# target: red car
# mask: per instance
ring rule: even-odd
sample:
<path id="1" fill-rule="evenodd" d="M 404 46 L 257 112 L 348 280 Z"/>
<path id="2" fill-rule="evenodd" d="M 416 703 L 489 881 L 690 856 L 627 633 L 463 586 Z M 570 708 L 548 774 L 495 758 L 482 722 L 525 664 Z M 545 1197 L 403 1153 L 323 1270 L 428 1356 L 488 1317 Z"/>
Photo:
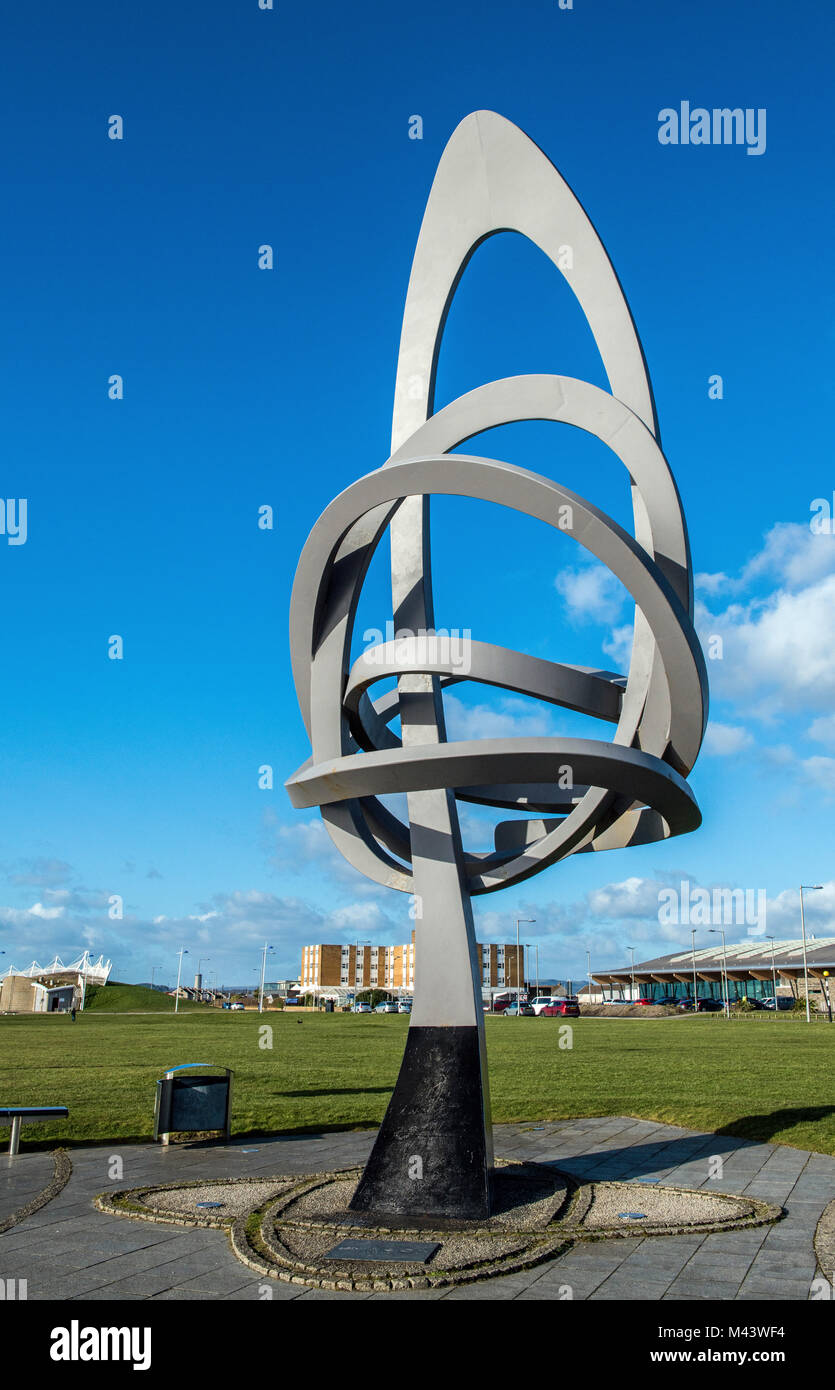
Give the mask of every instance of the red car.
<path id="1" fill-rule="evenodd" d="M 540 1016 L 554 1017 L 558 1016 L 567 1017 L 576 1017 L 580 1015 L 580 1008 L 577 1000 L 567 999 L 557 1000 L 541 1009 Z"/>

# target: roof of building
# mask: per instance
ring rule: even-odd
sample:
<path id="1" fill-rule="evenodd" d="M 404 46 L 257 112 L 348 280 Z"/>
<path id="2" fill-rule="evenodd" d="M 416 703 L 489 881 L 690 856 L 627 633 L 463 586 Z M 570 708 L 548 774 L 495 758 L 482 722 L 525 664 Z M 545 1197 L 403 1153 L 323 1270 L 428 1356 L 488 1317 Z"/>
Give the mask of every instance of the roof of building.
<path id="1" fill-rule="evenodd" d="M 766 937 L 754 942 L 750 940 L 727 944 L 724 957 L 729 973 L 772 969 L 772 946 L 775 967 L 803 971 L 803 939 L 770 942 Z M 721 943 L 705 948 L 680 950 L 672 954 L 640 962 L 635 961 L 634 975 L 644 974 L 685 973 L 693 969 L 694 957 L 697 971 L 721 971 L 723 967 L 723 953 Z M 807 962 L 810 969 L 829 969 L 835 971 L 835 937 L 819 938 L 807 937 Z M 634 966 L 627 964 L 591 973 L 594 979 L 612 976 L 631 977 Z"/>
<path id="2" fill-rule="evenodd" d="M 102 954 L 96 962 L 91 962 L 89 951 L 85 951 L 78 959 L 65 965 L 57 954 L 49 965 L 41 965 L 34 961 L 24 969 L 16 969 L 12 964 L 0 974 L 4 978 L 8 976 L 21 976 L 33 979 L 43 975 L 72 974 L 83 975 L 89 982 L 105 984 L 113 967 L 110 960 L 104 961 Z"/>

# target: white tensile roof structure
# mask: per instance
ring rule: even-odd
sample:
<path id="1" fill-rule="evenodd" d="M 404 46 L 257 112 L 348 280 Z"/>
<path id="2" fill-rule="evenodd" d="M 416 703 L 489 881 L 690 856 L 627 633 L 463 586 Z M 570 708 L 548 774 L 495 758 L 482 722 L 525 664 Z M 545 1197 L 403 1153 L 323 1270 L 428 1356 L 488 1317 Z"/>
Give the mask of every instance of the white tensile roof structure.
<path id="1" fill-rule="evenodd" d="M 84 951 L 78 959 L 66 964 L 56 955 L 51 963 L 43 965 L 34 960 L 26 969 L 17 969 L 12 965 L 0 973 L 0 979 L 9 976 L 21 976 L 31 978 L 37 978 L 43 975 L 58 974 L 76 974 L 84 976 L 90 984 L 106 984 L 112 968 L 112 960 L 105 961 L 101 954 L 96 962 L 91 961 L 89 951 Z"/>

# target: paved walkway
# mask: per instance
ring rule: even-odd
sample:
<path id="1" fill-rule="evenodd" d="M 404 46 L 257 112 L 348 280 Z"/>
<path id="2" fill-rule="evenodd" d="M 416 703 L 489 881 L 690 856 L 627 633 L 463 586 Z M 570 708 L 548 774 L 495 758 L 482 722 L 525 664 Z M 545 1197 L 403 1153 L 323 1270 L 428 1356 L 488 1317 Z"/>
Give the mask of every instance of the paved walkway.
<path id="1" fill-rule="evenodd" d="M 198 1148 L 112 1145 L 71 1151 L 73 1174 L 65 1189 L 46 1206 L 0 1237 L 0 1279 L 27 1280 L 29 1299 L 96 1300 L 398 1298 L 423 1299 L 730 1300 L 807 1300 L 816 1271 L 812 1236 L 823 1208 L 835 1195 L 835 1158 L 625 1118 L 601 1118 L 495 1127 L 496 1156 L 552 1162 L 585 1180 L 654 1178 L 684 1186 L 745 1194 L 785 1206 L 789 1216 L 774 1227 L 685 1237 L 619 1238 L 581 1244 L 560 1258 L 520 1274 L 449 1290 L 381 1294 L 329 1293 L 256 1277 L 233 1256 L 225 1232 L 138 1222 L 96 1211 L 91 1200 L 101 1191 L 153 1183 L 227 1176 L 261 1176 L 331 1170 L 365 1162 L 374 1134 L 367 1132 L 239 1141 L 226 1147 Z M 0 1156 L 0 1218 L 29 1201 L 52 1173 L 47 1154 Z M 109 1176 L 112 1155 L 122 1159 L 123 1173 L 116 1181 Z M 712 1156 L 723 1159 L 723 1178 L 709 1177 Z"/>

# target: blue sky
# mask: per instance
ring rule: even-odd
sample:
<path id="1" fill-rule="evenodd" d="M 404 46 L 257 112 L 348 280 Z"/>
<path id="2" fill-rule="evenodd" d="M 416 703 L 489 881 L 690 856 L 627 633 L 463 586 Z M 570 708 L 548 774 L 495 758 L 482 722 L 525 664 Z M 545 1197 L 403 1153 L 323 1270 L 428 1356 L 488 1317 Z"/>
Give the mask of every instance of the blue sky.
<path id="1" fill-rule="evenodd" d="M 112 957 L 117 978 L 173 978 L 181 945 L 222 980 L 254 981 L 261 942 L 274 943 L 275 974 L 295 974 L 304 941 L 408 939 L 408 901 L 368 885 L 335 856 L 313 815 L 292 812 L 281 783 L 308 754 L 288 668 L 287 613 L 294 566 L 311 525 L 336 492 L 386 460 L 400 320 L 417 231 L 438 157 L 455 124 L 472 109 L 491 107 L 517 123 L 545 150 L 575 190 L 601 234 L 629 299 L 650 367 L 664 445 L 684 500 L 697 573 L 699 632 L 724 636 L 724 659 L 710 662 L 713 725 L 692 779 L 705 824 L 686 840 L 570 860 L 514 890 L 475 901 L 480 935 L 506 940 L 516 915 L 535 917 L 543 974 L 579 976 L 588 946 L 600 968 L 689 944 L 689 929 L 658 926 L 658 887 L 681 881 L 767 890 L 769 932 L 797 935 L 797 883 L 826 884 L 808 903 L 810 931 L 835 934 L 835 873 L 831 861 L 835 744 L 835 535 L 811 533 L 812 501 L 833 496 L 830 72 L 833 19 L 820 4 L 618 2 L 423 3 L 420 8 L 240 3 L 47 4 L 4 16 L 2 51 L 4 497 L 28 499 L 26 544 L 0 544 L 3 626 L 0 948 L 15 965 L 89 948 Z M 631 616 L 617 586 L 532 522 L 476 503 L 446 500 L 434 509 L 436 622 L 558 660 L 612 664 Z M 449 320 L 439 367 L 439 402 L 497 376 L 548 370 L 606 384 L 588 327 L 560 275 L 521 237 L 499 236 L 481 247 L 465 274 Z M 559 478 L 626 523 L 629 490 L 603 445 L 530 423 L 484 435 L 478 449 Z M 661 146 L 658 112 L 681 103 L 767 110 L 767 150 L 756 158 L 739 146 Z M 451 705 L 452 729 L 578 734 L 576 719 L 483 689 L 458 687 Z M 383 567 L 375 569 L 361 615 L 372 626 L 389 618 Z M 260 505 L 275 507 L 274 531 L 257 529 Z M 258 790 L 257 768 L 275 768 L 275 790 Z M 257 248 L 274 246 L 275 269 L 258 270 Z M 124 660 L 107 659 L 110 635 L 124 637 Z M 124 140 L 107 138 L 110 115 L 123 116 Z M 111 374 L 124 377 L 124 399 L 107 398 Z M 722 375 L 724 399 L 708 399 L 708 378 Z M 411 115 L 423 117 L 423 140 L 408 139 Z M 107 915 L 112 895 L 124 899 L 122 920 Z"/>

